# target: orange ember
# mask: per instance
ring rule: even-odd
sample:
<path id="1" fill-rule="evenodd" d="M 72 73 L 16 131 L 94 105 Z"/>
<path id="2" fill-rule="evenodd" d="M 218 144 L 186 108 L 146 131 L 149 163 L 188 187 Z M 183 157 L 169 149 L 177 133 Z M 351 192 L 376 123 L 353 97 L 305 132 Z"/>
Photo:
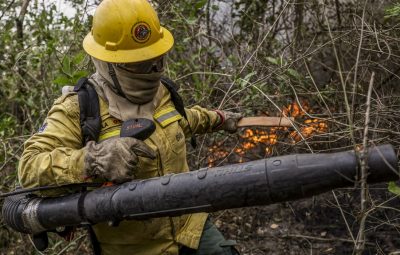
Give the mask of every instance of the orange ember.
<path id="1" fill-rule="evenodd" d="M 277 127 L 258 129 L 251 128 L 245 129 L 239 137 L 239 145 L 234 148 L 232 153 L 226 150 L 222 142 L 217 142 L 209 148 L 208 165 L 210 167 L 215 166 L 216 162 L 226 158 L 231 154 L 237 155 L 239 159 L 236 159 L 239 163 L 244 162 L 244 158 L 250 155 L 250 153 L 260 155 L 260 153 L 264 153 L 264 157 L 268 157 L 272 155 L 274 146 L 278 143 L 278 131 L 284 135 L 280 135 L 279 139 L 283 140 L 287 138 L 291 139 L 293 143 L 300 142 L 303 138 L 309 138 L 316 134 L 326 133 L 328 130 L 328 126 L 326 122 L 316 118 L 309 118 L 306 113 L 312 113 L 312 109 L 310 109 L 309 103 L 306 101 L 301 102 L 301 107 L 295 102 L 290 104 L 282 110 L 282 114 L 287 116 L 296 118 L 296 123 L 300 125 L 300 130 L 301 136 L 297 131 L 281 132 L 284 131 L 288 131 L 288 127 Z"/>

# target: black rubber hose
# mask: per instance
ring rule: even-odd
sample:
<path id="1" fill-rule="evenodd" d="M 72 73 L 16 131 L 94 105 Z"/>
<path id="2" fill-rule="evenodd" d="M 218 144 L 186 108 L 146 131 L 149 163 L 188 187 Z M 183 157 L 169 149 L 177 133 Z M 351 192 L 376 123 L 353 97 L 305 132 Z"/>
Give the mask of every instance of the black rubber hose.
<path id="1" fill-rule="evenodd" d="M 134 181 L 115 186 L 100 188 L 90 192 L 74 194 L 56 198 L 30 198 L 22 195 L 7 198 L 3 207 L 3 216 L 6 224 L 17 231 L 27 233 L 38 233 L 64 226 L 74 226 L 84 224 L 92 224 L 108 221 L 116 222 L 127 219 L 142 219 L 154 217 L 173 216 L 198 212 L 210 212 L 226 209 L 253 206 L 265 205 L 312 196 L 337 188 L 354 186 L 357 179 L 358 169 L 358 159 L 353 151 L 335 153 L 290 155 L 207 169 L 207 168 L 185 173 L 169 175 L 150 179 Z M 368 160 L 368 183 L 376 183 L 395 180 L 399 179 L 396 154 L 392 145 L 383 145 L 369 149 Z"/>

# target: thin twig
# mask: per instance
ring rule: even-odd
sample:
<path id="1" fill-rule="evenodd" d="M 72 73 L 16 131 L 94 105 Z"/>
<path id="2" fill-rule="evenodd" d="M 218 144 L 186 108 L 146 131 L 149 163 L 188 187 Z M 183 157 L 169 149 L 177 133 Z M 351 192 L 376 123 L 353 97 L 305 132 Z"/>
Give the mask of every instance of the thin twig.
<path id="1" fill-rule="evenodd" d="M 360 225 L 357 237 L 357 241 L 355 249 L 355 253 L 358 255 L 362 254 L 365 248 L 365 227 L 366 219 L 368 215 L 367 209 L 368 193 L 368 187 L 367 183 L 368 171 L 367 159 L 368 147 L 368 128 L 370 120 L 370 112 L 371 98 L 372 90 L 374 82 L 375 72 L 372 72 L 368 90 L 366 106 L 365 121 L 365 125 L 363 139 L 363 147 L 360 153 L 360 164 L 361 176 L 360 180 L 361 184 L 361 216 Z"/>
<path id="2" fill-rule="evenodd" d="M 342 217 L 345 223 L 347 230 L 348 231 L 352 241 L 353 241 L 354 245 L 356 242 L 350 227 L 346 218 L 343 210 L 341 206 L 334 190 L 331 191 L 331 192 L 340 211 Z"/>
<path id="3" fill-rule="evenodd" d="M 351 111 L 349 101 L 347 95 L 346 85 L 345 81 L 343 77 L 342 66 L 336 47 L 335 43 L 333 39 L 332 30 L 331 32 L 330 24 L 325 12 L 324 13 L 324 17 L 326 21 L 328 30 L 329 31 L 329 35 L 331 39 L 332 46 L 337 64 L 338 70 L 338 76 L 339 76 L 343 91 L 343 95 L 346 109 L 347 116 L 349 123 L 349 133 L 351 140 L 354 146 L 356 144 L 355 141 L 354 137 L 353 122 L 351 116 Z"/>
<path id="4" fill-rule="evenodd" d="M 245 63 L 239 71 L 238 74 L 239 75 L 242 73 L 249 63 L 253 58 L 263 44 L 266 39 L 267 39 L 269 35 L 280 19 L 287 7 L 290 2 L 290 0 L 288 2 L 287 0 L 282 10 L 278 16 L 268 32 L 265 35 L 254 51 L 251 55 L 246 61 Z M 220 109 L 223 105 L 225 101 L 225 100 L 232 88 L 235 83 L 235 81 L 233 81 L 230 85 L 222 100 L 221 101 L 219 106 L 218 109 Z"/>
<path id="5" fill-rule="evenodd" d="M 362 15 L 361 20 L 361 28 L 359 44 L 357 51 L 357 55 L 356 60 L 354 73 L 353 88 L 352 93 L 353 91 L 352 98 L 352 107 L 354 113 L 355 96 L 355 92 L 357 88 L 357 78 L 358 72 L 359 62 L 361 51 L 363 41 L 364 27 L 365 13 L 367 1 L 365 1 Z M 352 118 L 353 120 L 353 115 L 355 114 L 352 114 Z"/>
<path id="6" fill-rule="evenodd" d="M 16 17 L 17 38 L 18 37 L 21 42 L 23 38 L 23 24 L 25 16 L 27 12 L 28 7 L 30 2 L 30 0 L 24 0 L 21 6 L 21 10 L 18 17 L 17 19 Z"/>
<path id="7" fill-rule="evenodd" d="M 15 1 L 16 0 L 12 0 L 8 5 L 0 16 L 0 21 L 4 16 L 14 3 Z"/>

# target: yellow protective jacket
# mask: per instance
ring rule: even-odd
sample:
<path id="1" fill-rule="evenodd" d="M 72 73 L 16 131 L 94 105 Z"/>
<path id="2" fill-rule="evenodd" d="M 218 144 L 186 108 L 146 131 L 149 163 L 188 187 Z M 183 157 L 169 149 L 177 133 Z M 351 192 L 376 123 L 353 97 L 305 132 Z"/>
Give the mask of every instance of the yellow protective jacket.
<path id="1" fill-rule="evenodd" d="M 24 189 L 38 186 L 59 185 L 84 181 L 82 172 L 86 150 L 82 145 L 78 98 L 76 93 L 70 93 L 57 99 L 49 112 L 43 125 L 38 132 L 25 142 L 24 149 L 20 162 L 18 172 L 19 180 Z M 177 254 L 180 244 L 194 249 L 198 247 L 200 238 L 207 215 L 206 212 L 175 217 L 168 217 L 158 218 L 141 221 L 122 221 L 118 227 L 110 227 L 106 223 L 96 224 L 94 228 L 102 249 L 102 254 L 152 255 L 163 254 Z M 175 109 L 168 90 L 162 86 L 164 95 L 153 116 L 156 127 L 155 132 L 144 142 L 156 152 L 157 156 L 155 160 L 140 158 L 138 171 L 133 174 L 138 179 L 149 178 L 162 175 L 189 171 L 186 156 L 186 147 L 185 138 L 191 136 L 189 126 L 194 133 L 202 133 L 211 132 L 213 127 L 217 125 L 219 121 L 218 113 L 196 106 L 186 110 L 188 121 L 183 118 Z M 119 135 L 121 121 L 109 115 L 107 104 L 100 97 L 100 107 L 102 122 L 101 132 L 99 141 Z"/>

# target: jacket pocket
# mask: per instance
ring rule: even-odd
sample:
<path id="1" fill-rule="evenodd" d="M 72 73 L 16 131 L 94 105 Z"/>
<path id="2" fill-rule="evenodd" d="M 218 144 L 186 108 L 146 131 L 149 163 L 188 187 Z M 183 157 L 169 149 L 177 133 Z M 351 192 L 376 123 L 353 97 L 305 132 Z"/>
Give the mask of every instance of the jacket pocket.
<path id="1" fill-rule="evenodd" d="M 179 124 L 179 120 L 177 120 L 164 127 L 163 129 L 169 143 L 171 150 L 176 154 L 182 154 L 186 157 L 186 149 L 185 136 L 183 131 Z"/>

